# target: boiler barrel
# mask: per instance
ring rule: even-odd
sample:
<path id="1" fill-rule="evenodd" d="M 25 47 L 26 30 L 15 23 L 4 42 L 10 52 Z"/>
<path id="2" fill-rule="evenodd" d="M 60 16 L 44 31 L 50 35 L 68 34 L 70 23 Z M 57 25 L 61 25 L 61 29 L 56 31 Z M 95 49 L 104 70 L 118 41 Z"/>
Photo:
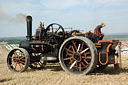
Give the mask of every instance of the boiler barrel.
<path id="1" fill-rule="evenodd" d="M 44 53 L 51 52 L 52 48 L 51 50 L 52 46 L 41 42 L 27 41 L 22 41 L 19 46 L 20 48 L 24 48 L 25 49 L 30 53 Z"/>

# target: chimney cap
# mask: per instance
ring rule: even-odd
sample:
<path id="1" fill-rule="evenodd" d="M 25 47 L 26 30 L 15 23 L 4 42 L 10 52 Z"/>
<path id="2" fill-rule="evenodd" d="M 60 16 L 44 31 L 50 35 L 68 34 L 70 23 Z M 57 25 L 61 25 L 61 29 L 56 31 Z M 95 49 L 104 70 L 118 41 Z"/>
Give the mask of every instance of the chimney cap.
<path id="1" fill-rule="evenodd" d="M 32 21 L 32 18 L 29 14 L 26 18 L 26 21 Z"/>

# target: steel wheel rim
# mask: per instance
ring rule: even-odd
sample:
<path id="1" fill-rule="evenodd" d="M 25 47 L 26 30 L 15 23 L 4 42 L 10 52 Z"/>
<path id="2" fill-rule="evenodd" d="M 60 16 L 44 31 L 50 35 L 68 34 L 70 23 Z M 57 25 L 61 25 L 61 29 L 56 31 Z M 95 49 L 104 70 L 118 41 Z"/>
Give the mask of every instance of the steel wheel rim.
<path id="1" fill-rule="evenodd" d="M 16 49 L 12 51 L 11 51 L 8 56 L 7 63 L 9 68 L 14 71 L 16 72 L 20 72 L 24 70 L 25 69 L 27 60 L 25 55 L 21 50 L 17 49 Z"/>
<path id="2" fill-rule="evenodd" d="M 91 56 L 91 52 L 89 47 L 86 42 L 82 41 L 83 40 L 73 39 L 75 40 L 70 40 L 69 42 L 65 44 L 62 50 L 63 53 L 62 54 L 63 57 L 61 58 L 64 64 L 64 65 L 67 69 L 68 70 L 71 72 L 73 72 L 77 74 L 81 74 L 82 73 L 87 69 L 88 69 L 89 64 L 90 65 L 92 57 Z M 79 56 L 74 57 L 76 56 L 74 55 L 76 52 L 77 56 L 79 53 Z M 80 61 L 79 59 L 80 57 Z"/>

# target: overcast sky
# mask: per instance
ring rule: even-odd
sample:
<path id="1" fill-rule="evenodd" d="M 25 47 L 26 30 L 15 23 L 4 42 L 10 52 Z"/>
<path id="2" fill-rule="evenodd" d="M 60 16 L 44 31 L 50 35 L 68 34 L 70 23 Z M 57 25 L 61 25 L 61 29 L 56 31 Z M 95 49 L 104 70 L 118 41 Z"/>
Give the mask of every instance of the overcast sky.
<path id="1" fill-rule="evenodd" d="M 96 26 L 103 22 L 106 23 L 106 27 L 103 28 L 102 31 L 103 32 L 107 34 L 118 33 L 128 33 L 128 0 L 0 0 L 0 37 L 9 37 L 22 36 L 26 36 L 27 31 L 26 28 L 26 24 L 25 20 L 24 15 L 31 15 L 33 18 L 33 36 L 35 32 L 36 27 L 37 29 L 40 21 L 45 23 L 45 27 L 46 27 L 51 23 L 55 22 L 61 24 L 64 28 L 71 27 L 74 29 L 84 30 L 84 32 L 89 31 L 93 31 Z"/>

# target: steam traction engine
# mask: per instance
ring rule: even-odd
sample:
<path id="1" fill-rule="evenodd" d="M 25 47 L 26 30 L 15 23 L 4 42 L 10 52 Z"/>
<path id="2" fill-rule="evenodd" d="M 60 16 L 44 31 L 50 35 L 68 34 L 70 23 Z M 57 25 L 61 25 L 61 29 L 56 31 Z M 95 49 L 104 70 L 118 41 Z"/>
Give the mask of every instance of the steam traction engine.
<path id="1" fill-rule="evenodd" d="M 96 35 L 95 35 L 92 33 L 91 32 L 81 33 L 77 30 L 69 31 L 64 31 L 64 28 L 60 25 L 56 23 L 53 23 L 47 26 L 46 30 L 41 22 L 39 28 L 37 29 L 36 30 L 35 36 L 32 36 L 32 18 L 31 16 L 27 16 L 26 20 L 27 22 L 27 40 L 20 43 L 19 48 L 14 49 L 9 53 L 7 58 L 7 62 L 9 69 L 15 72 L 21 72 L 25 71 L 29 67 L 33 69 L 38 69 L 43 68 L 46 64 L 47 63 L 52 63 L 59 62 L 64 71 L 65 71 L 70 74 L 80 74 L 84 75 L 89 73 L 96 69 L 96 68 L 101 70 L 106 68 L 108 64 L 117 64 L 118 66 L 118 62 L 115 62 L 115 58 L 118 57 L 118 54 L 115 54 L 115 48 L 119 42 L 118 40 L 97 40 Z"/>

